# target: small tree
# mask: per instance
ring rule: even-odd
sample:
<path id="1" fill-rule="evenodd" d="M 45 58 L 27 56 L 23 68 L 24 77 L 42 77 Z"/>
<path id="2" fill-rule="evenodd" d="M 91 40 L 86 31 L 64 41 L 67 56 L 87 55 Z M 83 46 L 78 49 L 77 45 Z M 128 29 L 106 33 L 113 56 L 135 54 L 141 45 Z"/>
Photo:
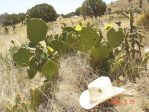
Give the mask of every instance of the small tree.
<path id="1" fill-rule="evenodd" d="M 86 16 L 88 16 L 92 17 L 92 13 L 90 9 L 86 6 L 82 6 L 81 11 L 81 16 L 82 14 L 85 20 L 86 18 Z"/>
<path id="2" fill-rule="evenodd" d="M 57 14 L 54 8 L 50 5 L 43 3 L 45 4 L 42 4 L 36 5 L 27 11 L 27 14 L 32 18 L 40 18 L 47 22 L 55 21 L 57 18 Z"/>
<path id="3" fill-rule="evenodd" d="M 103 15 L 106 10 L 106 6 L 107 7 L 105 2 L 104 2 L 101 0 L 85 0 L 82 5 L 81 12 L 82 15 L 85 16 L 92 16 L 90 17 L 94 16 L 96 18 L 98 16 L 99 16 Z"/>
<path id="4" fill-rule="evenodd" d="M 75 15 L 79 16 L 80 14 L 81 16 L 81 7 L 77 8 L 75 11 Z"/>
<path id="5" fill-rule="evenodd" d="M 26 14 L 24 13 L 19 13 L 18 16 L 19 20 L 22 24 L 23 26 L 23 21 L 25 20 Z"/>

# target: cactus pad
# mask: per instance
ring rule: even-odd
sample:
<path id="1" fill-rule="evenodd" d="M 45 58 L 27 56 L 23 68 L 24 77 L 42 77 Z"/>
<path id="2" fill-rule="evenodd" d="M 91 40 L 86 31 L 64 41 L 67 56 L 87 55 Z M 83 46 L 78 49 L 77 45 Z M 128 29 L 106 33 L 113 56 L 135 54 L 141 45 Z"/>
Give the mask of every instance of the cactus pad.
<path id="1" fill-rule="evenodd" d="M 31 69 L 28 69 L 28 75 L 29 79 L 33 79 L 36 74 L 36 71 Z"/>
<path id="2" fill-rule="evenodd" d="M 41 92 L 39 88 L 33 89 L 35 90 L 31 89 L 30 93 L 31 91 L 31 102 L 32 106 L 34 109 L 35 111 L 36 109 L 42 102 L 43 97 Z"/>
<path id="3" fill-rule="evenodd" d="M 21 66 L 19 67 L 24 67 L 28 66 L 29 62 L 30 57 L 31 59 L 32 54 L 28 49 L 24 48 L 20 48 L 15 54 L 14 52 L 13 59 L 15 61 L 16 65 Z"/>
<path id="4" fill-rule="evenodd" d="M 35 70 L 37 69 L 38 63 L 38 59 L 36 57 L 32 57 L 29 62 L 29 65 L 30 69 Z"/>
<path id="5" fill-rule="evenodd" d="M 42 74 L 46 76 L 45 77 L 49 80 L 51 80 L 54 76 L 55 75 L 58 73 L 58 67 L 57 66 L 53 61 L 49 60 L 43 67 L 42 70 Z"/>
<path id="6" fill-rule="evenodd" d="M 107 33 L 108 42 L 109 44 L 112 48 L 116 48 L 116 47 L 120 46 L 120 43 L 121 45 L 124 39 L 124 34 L 122 30 L 123 29 L 119 29 L 116 33 L 115 29 L 111 28 Z"/>
<path id="7" fill-rule="evenodd" d="M 68 46 L 66 45 L 67 44 L 62 41 L 58 40 L 53 40 L 53 42 L 52 40 L 50 44 L 49 42 L 49 46 L 51 47 L 56 51 L 57 51 L 61 54 L 63 54 L 67 52 Z"/>
<path id="8" fill-rule="evenodd" d="M 79 32 L 80 36 L 79 38 L 78 36 L 78 42 L 77 40 L 79 48 L 81 51 L 85 51 L 85 52 L 92 49 L 92 47 L 97 46 L 95 45 L 100 44 L 101 40 L 100 34 L 99 36 L 98 33 L 91 28 L 89 27 L 83 27 L 81 31 Z"/>
<path id="9" fill-rule="evenodd" d="M 97 63 L 102 60 L 108 57 L 110 53 L 111 49 L 107 46 L 97 46 L 99 47 L 95 47 L 91 52 L 91 55 L 92 59 L 91 59 L 93 63 Z"/>
<path id="10" fill-rule="evenodd" d="M 40 41 L 44 40 L 46 37 L 47 32 L 48 28 L 47 24 L 42 20 L 40 19 L 30 19 L 27 23 L 27 35 L 29 39 L 32 43 L 38 43 Z"/>

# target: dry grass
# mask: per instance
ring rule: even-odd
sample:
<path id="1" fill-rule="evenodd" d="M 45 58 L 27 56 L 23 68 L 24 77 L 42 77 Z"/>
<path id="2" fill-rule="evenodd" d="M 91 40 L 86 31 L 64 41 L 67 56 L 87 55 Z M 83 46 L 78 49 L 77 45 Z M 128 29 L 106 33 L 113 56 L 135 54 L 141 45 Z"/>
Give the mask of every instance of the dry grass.
<path id="1" fill-rule="evenodd" d="M 7 53 L 9 53 L 9 50 L 11 46 L 12 45 L 11 40 L 14 40 L 16 44 L 16 45 L 20 46 L 22 44 L 27 42 L 26 29 L 25 25 L 24 27 L 20 26 L 17 26 L 16 31 L 12 31 L 11 27 L 10 29 L 9 27 L 9 32 L 7 35 L 2 28 L 1 32 L 0 30 L 0 49 L 1 47 L 0 53 L 2 53 L 4 57 Z"/>
<path id="2" fill-rule="evenodd" d="M 0 76 L 1 74 L 0 81 L 0 108 L 6 107 L 7 105 L 12 104 L 12 106 L 15 102 L 16 95 L 18 95 L 18 94 L 22 97 L 24 101 L 27 101 L 30 97 L 30 89 L 37 88 L 37 87 L 42 85 L 44 79 L 38 73 L 36 76 L 33 80 L 28 79 L 27 77 L 27 73 L 25 68 L 21 69 L 17 68 L 13 65 L 11 60 L 9 58 L 3 57 L 1 55 L 0 62 Z"/>
<path id="3" fill-rule="evenodd" d="M 125 89 L 126 87 L 129 91 L 133 91 L 132 93 L 135 95 L 131 96 L 124 96 L 122 100 L 123 102 L 127 101 L 127 104 L 123 105 L 120 105 L 116 106 L 116 109 L 120 111 L 118 112 L 121 112 L 122 109 L 124 112 L 149 112 L 144 109 L 149 109 L 149 93 L 148 95 L 149 91 L 149 87 L 146 85 L 149 85 L 149 72 L 147 71 L 143 73 L 142 72 L 142 76 L 140 80 L 139 78 L 136 82 L 137 83 L 131 84 L 133 83 L 128 84 L 128 82 L 125 86 Z M 132 99 L 134 103 L 131 103 Z"/>
<path id="4" fill-rule="evenodd" d="M 80 106 L 79 101 L 79 97 L 81 93 L 84 89 L 87 89 L 87 84 L 93 80 L 94 79 L 98 77 L 97 74 L 95 74 L 93 70 L 87 63 L 85 58 L 82 58 L 80 54 L 78 54 L 78 55 L 62 57 L 60 60 L 59 76 L 56 82 L 58 90 L 54 91 L 53 94 L 54 94 L 51 103 L 47 106 L 46 110 L 45 108 L 42 104 L 41 107 L 40 105 L 39 112 L 71 112 L 69 111 L 77 112 L 81 112 L 85 111 Z"/>
<path id="5" fill-rule="evenodd" d="M 15 102 L 16 95 L 19 94 L 24 100 L 28 100 L 30 96 L 30 90 L 31 88 L 35 88 L 43 84 L 43 80 L 40 75 L 41 74 L 37 74 L 37 76 L 32 80 L 28 79 L 27 76 L 26 68 L 17 68 L 17 67 L 13 65 L 13 62 L 10 56 L 10 54 L 9 50 L 12 45 L 11 40 L 14 40 L 16 45 L 16 46 L 20 46 L 22 43 L 26 43 L 27 42 L 26 33 L 25 27 L 16 26 L 18 27 L 17 28 L 15 32 L 11 30 L 10 30 L 8 34 L 5 34 L 3 30 L 1 31 L 0 36 L 0 49 L 1 47 L 0 56 L 0 94 L 0 109 L 3 108 L 5 108 L 7 105 L 12 104 L 12 106 Z M 1 112 L 1 109 L 0 111 Z"/>

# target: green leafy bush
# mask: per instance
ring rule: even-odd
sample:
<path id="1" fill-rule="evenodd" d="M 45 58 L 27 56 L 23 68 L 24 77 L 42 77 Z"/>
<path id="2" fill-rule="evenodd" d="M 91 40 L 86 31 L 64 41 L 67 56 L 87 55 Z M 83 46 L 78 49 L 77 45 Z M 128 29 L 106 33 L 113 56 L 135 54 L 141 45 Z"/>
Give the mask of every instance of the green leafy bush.
<path id="1" fill-rule="evenodd" d="M 55 21 L 57 18 L 57 14 L 54 8 L 50 5 L 43 3 L 45 4 L 42 4 L 36 5 L 27 11 L 27 14 L 32 18 L 40 18 L 47 22 Z"/>

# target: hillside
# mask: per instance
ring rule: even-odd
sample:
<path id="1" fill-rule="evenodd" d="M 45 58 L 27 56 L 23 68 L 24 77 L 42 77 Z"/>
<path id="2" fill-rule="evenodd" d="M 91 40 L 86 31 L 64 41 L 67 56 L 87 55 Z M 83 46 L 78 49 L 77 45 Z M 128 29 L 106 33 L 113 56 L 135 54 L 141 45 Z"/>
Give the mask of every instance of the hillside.
<path id="1" fill-rule="evenodd" d="M 112 2 L 107 6 L 112 9 L 112 13 L 113 12 L 120 10 L 124 10 L 130 7 L 131 6 L 139 8 L 139 0 L 131 0 L 130 4 L 128 1 L 129 0 L 118 0 L 114 2 Z M 149 4 L 148 0 L 143 0 L 142 9 L 140 10 L 149 11 Z"/>

